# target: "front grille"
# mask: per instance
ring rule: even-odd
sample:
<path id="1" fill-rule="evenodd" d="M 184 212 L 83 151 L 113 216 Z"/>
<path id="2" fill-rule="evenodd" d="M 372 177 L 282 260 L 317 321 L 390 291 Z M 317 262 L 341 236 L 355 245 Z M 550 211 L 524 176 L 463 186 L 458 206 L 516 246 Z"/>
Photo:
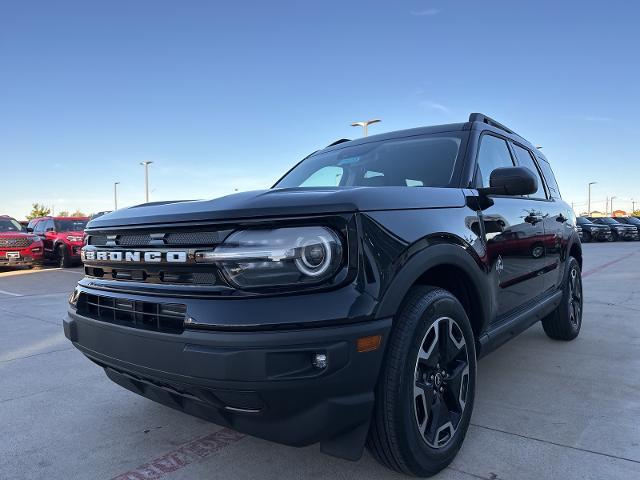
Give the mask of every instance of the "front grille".
<path id="1" fill-rule="evenodd" d="M 230 231 L 225 231 L 170 232 L 138 233 L 90 234 L 87 243 L 96 246 L 111 246 L 140 247 L 170 245 L 192 246 L 215 245 L 221 242 Z"/>
<path id="2" fill-rule="evenodd" d="M 215 271 L 195 271 L 191 272 L 181 271 L 150 271 L 138 268 L 121 268 L 101 267 L 85 266 L 85 274 L 91 277 L 105 279 L 122 280 L 160 284 L 178 284 L 207 285 L 212 286 L 219 283 L 217 275 Z"/>
<path id="3" fill-rule="evenodd" d="M 0 238 L 0 248 L 5 247 L 3 248 L 20 247 L 25 247 L 29 246 L 32 242 L 31 238 L 25 237 L 15 237 L 13 238 Z"/>
<path id="4" fill-rule="evenodd" d="M 186 315 L 186 306 L 182 304 L 161 303 L 115 298 L 81 292 L 78 299 L 77 308 L 79 314 L 97 320 L 142 329 L 168 333 L 182 333 L 184 329 L 184 322 Z"/>
<path id="5" fill-rule="evenodd" d="M 127 234 L 118 236 L 115 241 L 116 245 L 127 246 L 148 246 L 151 242 L 151 235 L 147 234 Z"/>
<path id="6" fill-rule="evenodd" d="M 195 252 L 201 248 L 212 249 L 224 241 L 233 229 L 218 229 L 209 227 L 190 227 L 186 228 L 170 227 L 163 229 L 155 228 L 136 230 L 98 231 L 87 234 L 87 248 L 94 247 L 103 251 L 174 251 L 186 252 L 187 262 L 155 262 L 103 261 L 94 263 L 90 260 L 85 260 L 85 275 L 106 280 L 141 282 L 152 284 L 209 286 L 219 288 L 224 282 L 222 276 L 215 265 L 198 264 L 195 260 Z"/>

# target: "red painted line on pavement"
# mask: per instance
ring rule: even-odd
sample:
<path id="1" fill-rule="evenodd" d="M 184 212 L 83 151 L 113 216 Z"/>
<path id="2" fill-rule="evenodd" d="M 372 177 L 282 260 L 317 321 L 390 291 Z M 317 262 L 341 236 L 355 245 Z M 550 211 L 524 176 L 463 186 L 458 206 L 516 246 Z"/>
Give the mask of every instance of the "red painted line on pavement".
<path id="1" fill-rule="evenodd" d="M 111 480 L 154 480 L 159 479 L 167 474 L 172 473 L 186 466 L 221 450 L 242 439 L 245 435 L 227 428 L 224 428 L 216 432 L 196 440 L 191 441 L 178 448 L 132 470 L 116 476 Z"/>
<path id="2" fill-rule="evenodd" d="M 615 264 L 627 259 L 635 254 L 636 253 L 632 253 L 622 257 L 604 264 L 594 268 L 585 272 L 583 272 L 582 277 L 584 278 L 603 270 Z"/>

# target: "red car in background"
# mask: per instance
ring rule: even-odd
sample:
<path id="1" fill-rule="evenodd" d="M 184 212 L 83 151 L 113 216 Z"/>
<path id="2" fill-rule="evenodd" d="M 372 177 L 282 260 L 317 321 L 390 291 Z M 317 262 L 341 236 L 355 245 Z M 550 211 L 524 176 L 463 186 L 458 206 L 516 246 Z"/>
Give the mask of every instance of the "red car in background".
<path id="1" fill-rule="evenodd" d="M 26 266 L 30 267 L 34 264 L 42 260 L 44 251 L 42 241 L 36 236 L 27 232 L 20 223 L 11 217 L 4 215 L 0 215 L 0 266 Z"/>
<path id="2" fill-rule="evenodd" d="M 84 243 L 84 230 L 89 219 L 88 217 L 43 217 L 30 220 L 27 231 L 32 232 L 42 240 L 44 247 L 44 255 L 46 259 L 53 260 L 57 262 L 61 268 L 66 268 L 71 266 L 75 263 L 80 263 L 80 252 Z"/>

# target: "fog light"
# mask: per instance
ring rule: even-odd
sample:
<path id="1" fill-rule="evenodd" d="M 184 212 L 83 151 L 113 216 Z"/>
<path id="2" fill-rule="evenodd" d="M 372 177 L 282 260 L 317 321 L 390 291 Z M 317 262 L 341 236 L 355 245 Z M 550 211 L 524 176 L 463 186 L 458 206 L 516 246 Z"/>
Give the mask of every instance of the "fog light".
<path id="1" fill-rule="evenodd" d="M 319 353 L 315 353 L 313 357 L 312 362 L 313 366 L 318 369 L 324 369 L 326 368 L 328 364 L 328 360 L 326 354 Z"/>

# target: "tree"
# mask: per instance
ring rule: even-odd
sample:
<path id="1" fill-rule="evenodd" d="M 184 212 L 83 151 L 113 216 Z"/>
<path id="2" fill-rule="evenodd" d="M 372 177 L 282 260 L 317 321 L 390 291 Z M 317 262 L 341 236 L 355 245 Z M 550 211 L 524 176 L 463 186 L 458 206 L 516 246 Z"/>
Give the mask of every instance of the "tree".
<path id="1" fill-rule="evenodd" d="M 633 211 L 631 215 L 634 216 L 639 216 L 640 218 L 640 210 L 636 210 L 634 211 Z"/>
<path id="2" fill-rule="evenodd" d="M 70 215 L 73 217 L 86 217 L 86 215 L 78 209 Z"/>
<path id="3" fill-rule="evenodd" d="M 32 211 L 27 217 L 28 220 L 33 220 L 31 219 L 47 216 L 51 213 L 51 209 L 45 206 L 38 203 L 34 203 L 33 205 L 32 203 Z"/>
<path id="4" fill-rule="evenodd" d="M 60 211 L 58 215 L 61 217 L 67 217 L 69 216 L 69 212 L 65 210 L 61 211 Z"/>

